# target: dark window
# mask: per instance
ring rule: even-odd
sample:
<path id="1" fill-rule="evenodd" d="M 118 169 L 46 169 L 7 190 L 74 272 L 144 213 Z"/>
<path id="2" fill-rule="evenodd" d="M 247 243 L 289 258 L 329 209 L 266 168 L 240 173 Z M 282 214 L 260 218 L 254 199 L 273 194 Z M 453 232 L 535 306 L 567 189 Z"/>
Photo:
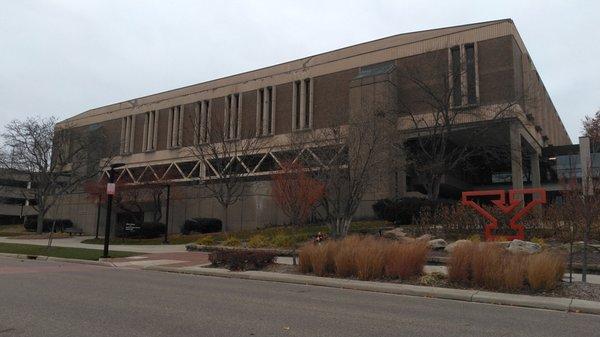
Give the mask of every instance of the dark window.
<path id="1" fill-rule="evenodd" d="M 312 80 L 308 79 L 304 81 L 305 89 L 305 103 L 304 101 L 305 107 L 305 125 L 304 123 L 305 128 L 309 128 L 310 126 L 310 108 L 311 104 L 310 91 L 310 85 L 311 81 Z"/>
<path id="2" fill-rule="evenodd" d="M 461 79 L 461 68 L 460 49 L 458 46 L 451 48 L 452 75 L 452 106 L 462 106 Z"/>
<path id="3" fill-rule="evenodd" d="M 296 95 L 294 105 L 295 103 L 295 110 L 296 114 L 294 117 L 296 122 L 295 124 L 297 129 L 301 129 L 300 116 L 301 96 L 301 86 L 302 82 L 301 81 L 297 81 L 293 84 L 295 85 Z"/>
<path id="4" fill-rule="evenodd" d="M 467 95 L 469 104 L 477 104 L 476 86 L 475 49 L 473 44 L 469 44 L 465 45 L 466 63 L 467 87 Z"/>
<path id="5" fill-rule="evenodd" d="M 268 110 L 267 113 L 268 117 L 267 128 L 267 133 L 271 135 L 273 131 L 272 128 L 273 108 L 272 103 L 273 105 L 273 88 L 268 86 L 267 90 L 267 94 L 268 102 L 267 106 Z"/>

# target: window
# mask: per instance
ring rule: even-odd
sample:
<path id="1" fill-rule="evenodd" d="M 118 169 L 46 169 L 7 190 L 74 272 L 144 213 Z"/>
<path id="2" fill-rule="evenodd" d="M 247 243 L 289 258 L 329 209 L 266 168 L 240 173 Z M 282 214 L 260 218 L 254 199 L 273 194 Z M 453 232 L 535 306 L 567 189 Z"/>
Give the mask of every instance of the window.
<path id="1" fill-rule="evenodd" d="M 195 129 L 195 144 L 205 143 L 209 141 L 209 137 L 210 115 L 210 100 L 204 100 L 196 104 Z"/>
<path id="2" fill-rule="evenodd" d="M 476 104 L 478 103 L 477 56 L 475 44 L 472 43 L 450 48 L 449 56 L 450 60 L 449 64 L 451 92 L 451 98 L 452 106 L 457 107 Z"/>
<path id="3" fill-rule="evenodd" d="M 240 94 L 233 94 L 226 97 L 224 125 L 224 133 L 225 139 L 236 139 L 241 137 L 241 107 L 242 103 Z"/>
<path id="4" fill-rule="evenodd" d="M 292 130 L 298 130 L 307 129 L 312 127 L 313 111 L 312 105 L 313 97 L 313 83 L 312 79 L 303 79 L 305 80 L 295 81 L 293 87 L 293 97 L 292 116 L 293 114 L 292 123 Z"/>
<path id="5" fill-rule="evenodd" d="M 157 111 L 150 111 L 145 113 L 144 124 L 143 138 L 142 147 L 142 151 L 151 151 L 156 150 L 157 146 L 158 121 Z"/>
<path id="6" fill-rule="evenodd" d="M 171 108 L 169 111 L 168 125 L 167 136 L 167 148 L 174 148 L 182 146 L 183 121 L 184 113 L 183 105 L 182 105 Z"/>
<path id="7" fill-rule="evenodd" d="M 134 116 L 127 116 L 122 118 L 122 124 L 120 142 L 120 154 L 131 154 L 133 151 L 134 142 L 135 124 L 135 120 Z"/>
<path id="8" fill-rule="evenodd" d="M 275 91 L 274 87 L 268 86 L 270 87 L 262 88 L 257 90 L 257 105 L 256 128 L 256 136 L 265 135 L 269 135 L 273 134 L 274 124 L 275 96 Z"/>

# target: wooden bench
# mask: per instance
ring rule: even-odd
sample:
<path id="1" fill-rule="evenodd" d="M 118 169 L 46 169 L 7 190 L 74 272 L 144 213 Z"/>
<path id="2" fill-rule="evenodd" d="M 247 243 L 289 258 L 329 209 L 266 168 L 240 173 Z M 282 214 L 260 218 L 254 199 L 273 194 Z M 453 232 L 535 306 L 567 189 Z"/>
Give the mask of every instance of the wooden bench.
<path id="1" fill-rule="evenodd" d="M 79 228 L 78 228 L 73 227 L 64 229 L 65 234 L 66 233 L 69 233 L 69 236 L 72 236 L 74 234 L 78 234 L 79 236 L 83 235 L 83 230 Z"/>

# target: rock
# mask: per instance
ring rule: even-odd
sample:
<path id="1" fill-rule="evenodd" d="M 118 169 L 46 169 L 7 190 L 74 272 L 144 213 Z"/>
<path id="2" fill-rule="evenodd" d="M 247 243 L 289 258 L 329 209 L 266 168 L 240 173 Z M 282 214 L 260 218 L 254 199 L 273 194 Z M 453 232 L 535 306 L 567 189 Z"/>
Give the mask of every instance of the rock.
<path id="1" fill-rule="evenodd" d="M 407 234 L 400 228 L 395 228 L 391 230 L 389 230 L 384 232 L 383 236 L 389 238 L 399 240 L 401 240 L 407 237 Z"/>
<path id="2" fill-rule="evenodd" d="M 443 239 L 432 239 L 434 240 L 429 240 L 428 243 L 429 247 L 434 250 L 439 250 L 443 249 L 447 246 L 447 242 Z"/>
<path id="3" fill-rule="evenodd" d="M 433 239 L 431 235 L 429 234 L 425 234 L 423 235 L 422 235 L 416 238 L 416 240 L 421 241 L 429 241 Z"/>
<path id="4" fill-rule="evenodd" d="M 455 248 L 460 245 L 464 244 L 468 244 L 472 243 L 472 241 L 462 239 L 464 240 L 458 240 L 454 242 L 447 245 L 444 249 L 446 252 L 451 253 L 452 253 Z"/>
<path id="5" fill-rule="evenodd" d="M 514 253 L 523 253 L 532 254 L 537 253 L 541 251 L 541 247 L 539 244 L 527 241 L 517 240 L 512 240 L 508 246 L 507 250 Z"/>

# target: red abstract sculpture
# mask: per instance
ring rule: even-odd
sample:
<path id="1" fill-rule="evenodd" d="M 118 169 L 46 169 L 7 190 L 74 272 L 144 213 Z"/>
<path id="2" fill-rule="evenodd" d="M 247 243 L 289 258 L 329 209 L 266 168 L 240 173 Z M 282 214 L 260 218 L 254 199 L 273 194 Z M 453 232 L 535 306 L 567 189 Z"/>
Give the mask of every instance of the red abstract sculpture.
<path id="1" fill-rule="evenodd" d="M 502 213 L 507 214 L 513 211 L 521 204 L 522 200 L 515 199 L 515 195 L 522 195 L 523 200 L 526 195 L 532 195 L 532 199 L 512 217 L 509 223 L 509 227 L 517 232 L 515 235 L 505 236 L 509 241 L 516 239 L 525 240 L 524 225 L 516 223 L 537 205 L 546 204 L 546 190 L 539 188 L 526 189 L 508 190 L 508 203 L 506 199 L 506 192 L 502 190 L 467 191 L 462 193 L 462 203 L 473 208 L 481 215 L 485 218 L 490 221 L 484 228 L 484 236 L 487 241 L 494 241 L 500 238 L 492 233 L 498 226 L 498 220 L 481 206 L 471 199 L 473 197 L 498 197 L 491 201 L 495 206 L 499 208 Z"/>

